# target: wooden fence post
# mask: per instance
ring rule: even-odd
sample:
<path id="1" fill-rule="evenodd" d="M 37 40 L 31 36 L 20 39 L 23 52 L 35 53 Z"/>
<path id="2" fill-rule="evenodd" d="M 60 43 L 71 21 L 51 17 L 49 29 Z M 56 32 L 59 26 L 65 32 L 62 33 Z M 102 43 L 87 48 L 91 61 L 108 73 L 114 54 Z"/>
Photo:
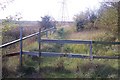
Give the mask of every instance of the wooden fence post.
<path id="1" fill-rule="evenodd" d="M 39 28 L 38 40 L 39 42 L 39 58 L 41 55 L 41 28 Z"/>
<path id="2" fill-rule="evenodd" d="M 22 47 L 23 49 L 22 44 L 23 31 L 23 27 L 20 27 L 20 66 L 22 66 L 22 52 L 23 54 Z"/>
<path id="3" fill-rule="evenodd" d="M 39 64 L 39 75 L 40 73 L 40 65 L 41 61 L 40 63 L 41 59 L 41 28 L 39 28 L 38 40 L 39 44 L 39 58 L 38 56 L 39 60 L 38 58 L 39 62 L 38 60 Z"/>
<path id="4" fill-rule="evenodd" d="M 48 31 L 46 31 L 46 36 L 48 39 Z"/>
<path id="5" fill-rule="evenodd" d="M 92 50 L 92 41 L 90 41 L 90 59 L 92 60 L 93 59 Z"/>

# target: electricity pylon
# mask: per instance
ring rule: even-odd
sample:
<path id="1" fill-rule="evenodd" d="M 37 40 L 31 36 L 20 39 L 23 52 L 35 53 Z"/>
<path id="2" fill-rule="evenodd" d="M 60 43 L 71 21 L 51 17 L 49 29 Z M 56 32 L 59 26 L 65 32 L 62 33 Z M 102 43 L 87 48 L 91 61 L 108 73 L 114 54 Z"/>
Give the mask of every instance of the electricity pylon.
<path id="1" fill-rule="evenodd" d="M 61 21 L 61 25 L 64 25 L 66 20 L 68 19 L 68 14 L 67 9 L 66 0 L 62 0 L 61 5 L 62 3 L 62 10 Z"/>

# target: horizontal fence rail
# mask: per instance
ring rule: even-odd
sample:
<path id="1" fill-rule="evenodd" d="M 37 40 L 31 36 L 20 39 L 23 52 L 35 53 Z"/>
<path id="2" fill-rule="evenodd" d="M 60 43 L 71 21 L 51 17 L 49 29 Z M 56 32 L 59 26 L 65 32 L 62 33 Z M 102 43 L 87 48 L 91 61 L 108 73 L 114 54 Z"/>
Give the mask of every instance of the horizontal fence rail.
<path id="1" fill-rule="evenodd" d="M 100 41 L 84 40 L 66 40 L 50 39 L 41 39 L 41 34 L 42 32 L 46 32 L 46 37 L 48 37 L 48 31 L 54 30 L 55 29 L 54 27 L 52 28 L 41 31 L 41 29 L 39 29 L 39 32 L 34 33 L 30 35 L 23 37 L 23 27 L 21 27 L 20 30 L 20 38 L 11 42 L 5 43 L 7 44 L 0 45 L 0 48 L 3 48 L 7 46 L 11 45 L 15 43 L 20 42 L 20 52 L 13 53 L 9 54 L 2 55 L 2 58 L 6 57 L 17 56 L 15 55 L 20 55 L 20 60 L 19 58 L 21 67 L 22 65 L 22 61 L 23 63 L 22 58 L 22 54 L 24 54 L 33 56 L 42 57 L 40 56 L 47 57 L 64 57 L 73 58 L 77 58 L 92 59 L 90 60 L 95 59 L 119 59 L 120 57 L 120 56 L 96 56 L 92 54 L 92 44 L 103 44 L 116 45 L 120 45 L 120 42 L 110 42 Z M 87 44 L 91 45 L 89 47 L 89 55 L 76 54 L 72 53 L 64 53 L 48 52 L 41 52 L 41 43 L 50 43 L 65 44 Z M 38 37 L 39 48 L 39 52 L 33 52 L 23 51 L 23 47 L 22 43 L 23 45 L 23 40 L 27 39 L 36 35 L 37 35 Z"/>
<path id="2" fill-rule="evenodd" d="M 49 52 L 41 52 L 41 56 L 44 57 L 62 57 L 75 58 L 82 58 L 89 59 L 90 58 L 89 55 L 78 54 L 70 53 L 63 53 Z M 120 59 L 120 56 L 94 56 L 93 54 L 93 59 Z M 36 56 L 39 57 L 39 52 L 35 52 L 23 51 L 23 55 L 24 54 L 32 56 Z M 3 57 L 9 57 L 19 55 L 20 52 L 14 52 L 16 53 L 7 54 L 1 57 L 5 58 Z"/>
<path id="3" fill-rule="evenodd" d="M 105 44 L 116 45 L 120 45 L 120 42 L 109 42 L 99 41 L 85 40 L 65 40 L 51 39 L 52 40 L 48 39 L 42 39 L 41 42 L 46 43 L 63 43 L 76 44 L 91 44 L 92 41 L 92 44 Z"/>
<path id="4" fill-rule="evenodd" d="M 2 45 L 0 45 L 0 48 L 3 48 L 7 46 L 11 45 L 20 41 L 20 39 L 18 39 L 4 44 Z M 37 32 L 35 33 L 22 38 L 22 40 L 24 40 L 28 38 L 32 37 L 39 34 L 39 32 Z M 40 32 L 45 32 L 53 29 L 55 28 L 49 28 L 51 29 L 47 29 Z"/>
<path id="5" fill-rule="evenodd" d="M 63 40 L 51 39 L 53 40 L 47 39 L 42 39 L 41 42 L 44 43 L 58 43 L 63 44 L 67 43 L 72 44 L 90 44 L 92 42 L 90 41 L 77 40 Z"/>
<path id="6" fill-rule="evenodd" d="M 66 44 L 90 44 L 90 56 L 86 56 L 84 57 L 89 57 L 90 58 L 91 56 L 91 60 L 93 58 L 102 58 L 104 57 L 98 56 L 92 56 L 92 44 L 105 44 L 116 45 L 120 45 L 120 42 L 109 42 L 99 41 L 85 40 L 65 40 L 51 39 L 40 39 L 40 41 L 38 42 L 43 43 L 51 43 Z M 54 27 L 52 28 L 41 31 L 40 29 L 40 31 L 33 34 L 29 35 L 25 37 L 21 37 L 21 38 L 8 43 L 1 45 L 0 44 L 0 48 L 3 48 L 10 45 L 20 41 L 23 42 L 21 41 L 34 36 L 37 35 L 39 36 L 40 33 L 49 31 L 55 29 Z M 55 56 L 64 55 L 63 53 L 58 53 L 54 54 L 50 53 L 50 54 L 45 53 L 44 56 L 45 54 L 49 56 L 51 55 L 52 56 L 57 55 Z M 9 54 L 6 56 L 13 56 L 18 54 L 16 53 L 11 53 L 13 54 Z M 105 56 L 104 58 L 110 58 L 110 57 Z M 72 54 L 72 56 L 75 56 L 77 54 Z M 33 56 L 37 54 L 31 54 L 29 55 L 33 55 Z M 21 33 L 22 36 L 22 31 L 20 31 Z M 23 52 L 26 53 L 28 54 L 28 52 Z M 116 55 L 115 59 L 117 57 Z M 4 54 L 3 57 L 5 56 Z M 22 49 L 22 45 L 21 48 Z M 21 51 L 22 54 L 22 50 Z"/>
<path id="7" fill-rule="evenodd" d="M 120 45 L 120 42 L 111 42 L 99 41 L 85 40 L 53 40 L 43 39 L 40 41 L 47 43 L 63 43 L 76 44 L 90 44 L 92 41 L 92 44 L 107 44 L 116 45 Z M 0 48 L 3 48 L 12 44 L 16 43 L 20 41 L 20 39 L 19 39 L 6 43 L 2 45 L 0 45 Z M 22 38 L 22 40 L 24 40 L 28 38 L 32 37 L 39 34 L 39 32 L 37 32 L 35 33 Z M 40 32 L 45 32 L 53 29 L 55 28 L 49 28 L 51 29 L 47 29 Z"/>
<path id="8" fill-rule="evenodd" d="M 88 55 L 79 54 L 69 53 L 63 53 L 49 52 L 41 52 L 41 56 L 46 57 L 62 57 L 75 58 L 84 58 L 89 59 L 91 57 Z M 120 57 L 120 56 L 93 56 L 94 59 L 119 59 Z M 33 56 L 38 56 L 39 58 L 39 53 L 37 52 L 23 52 L 23 54 L 25 54 Z"/>
<path id="9" fill-rule="evenodd" d="M 2 55 L 2 58 L 6 57 L 10 57 L 19 55 L 21 53 L 19 52 L 13 52 L 9 54 L 6 54 Z"/>
<path id="10" fill-rule="evenodd" d="M 105 44 L 116 45 L 120 45 L 120 42 L 112 42 L 100 41 L 92 41 L 93 44 Z"/>

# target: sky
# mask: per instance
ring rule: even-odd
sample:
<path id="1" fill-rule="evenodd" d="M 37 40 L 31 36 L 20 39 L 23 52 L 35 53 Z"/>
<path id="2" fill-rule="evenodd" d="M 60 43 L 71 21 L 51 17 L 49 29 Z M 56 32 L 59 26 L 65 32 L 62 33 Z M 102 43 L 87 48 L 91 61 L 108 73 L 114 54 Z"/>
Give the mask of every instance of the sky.
<path id="1" fill-rule="evenodd" d="M 62 1 L 64 0 L 14 0 L 12 3 L 8 4 L 6 8 L 4 10 L 0 10 L 0 19 L 4 19 L 8 16 L 11 15 L 13 16 L 18 13 L 21 13 L 22 18 L 21 20 L 35 21 L 40 20 L 42 19 L 40 18 L 46 15 L 49 15 L 53 17 L 54 17 L 55 20 L 62 20 Z M 73 20 L 73 16 L 80 13 L 82 11 L 84 11 L 89 8 L 93 10 L 95 10 L 99 8 L 100 6 L 100 0 L 65 0 L 65 2 L 64 13 L 63 13 L 66 20 L 72 21 Z"/>

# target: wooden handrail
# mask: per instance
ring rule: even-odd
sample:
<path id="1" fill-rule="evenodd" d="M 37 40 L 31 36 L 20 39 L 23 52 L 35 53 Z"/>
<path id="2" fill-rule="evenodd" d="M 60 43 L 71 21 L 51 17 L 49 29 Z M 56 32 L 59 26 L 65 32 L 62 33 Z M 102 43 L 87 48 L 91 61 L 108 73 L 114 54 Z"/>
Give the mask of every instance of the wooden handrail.
<path id="1" fill-rule="evenodd" d="M 53 40 L 45 39 L 40 40 L 44 43 L 63 43 L 76 44 L 90 44 L 91 41 L 89 40 L 63 40 L 51 39 Z M 92 44 L 105 44 L 116 45 L 120 45 L 120 42 L 111 42 L 97 41 L 92 41 Z M 18 39 L 11 42 L 7 43 L 6 43 L 2 45 L 0 45 L 0 48 L 2 48 L 10 45 L 20 41 L 20 39 Z M 36 35 L 40 33 L 38 32 L 33 34 L 32 34 L 28 36 L 22 38 L 22 40 L 24 40 L 31 37 Z"/>
<path id="2" fill-rule="evenodd" d="M 20 41 L 20 39 L 18 39 L 4 44 L 2 45 L 0 45 L 0 48 L 3 48 L 12 44 L 16 43 Z M 37 33 L 34 33 L 30 35 L 23 37 L 22 40 L 24 40 L 28 38 L 32 37 L 39 34 L 39 32 L 35 32 Z M 45 32 L 53 29 L 55 28 L 49 28 L 51 29 L 47 29 L 40 32 Z"/>

